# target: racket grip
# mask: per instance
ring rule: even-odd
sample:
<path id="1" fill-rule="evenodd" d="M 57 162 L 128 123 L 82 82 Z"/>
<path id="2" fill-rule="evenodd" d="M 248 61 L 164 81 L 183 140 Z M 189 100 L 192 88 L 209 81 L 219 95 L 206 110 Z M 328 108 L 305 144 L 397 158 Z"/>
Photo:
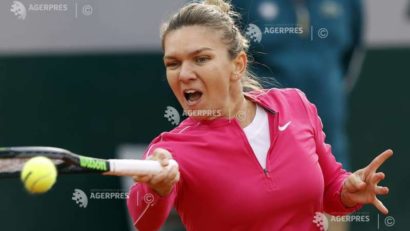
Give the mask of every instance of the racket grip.
<path id="1" fill-rule="evenodd" d="M 146 160 L 124 159 L 111 159 L 107 161 L 109 161 L 110 165 L 110 171 L 103 174 L 105 175 L 124 176 L 134 176 L 148 174 L 154 174 L 160 172 L 163 168 L 159 162 L 155 160 Z M 169 164 L 166 168 L 168 169 L 174 166 L 178 166 L 177 162 L 173 159 L 169 160 Z"/>

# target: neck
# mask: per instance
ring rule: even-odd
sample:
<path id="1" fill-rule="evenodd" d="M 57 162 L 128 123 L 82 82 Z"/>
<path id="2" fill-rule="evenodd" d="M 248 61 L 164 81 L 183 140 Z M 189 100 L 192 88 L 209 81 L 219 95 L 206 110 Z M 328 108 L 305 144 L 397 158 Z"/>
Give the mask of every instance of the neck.
<path id="1" fill-rule="evenodd" d="M 230 119 L 237 119 L 240 124 L 242 128 L 248 126 L 253 120 L 256 113 L 256 104 L 253 102 L 245 98 L 244 94 L 241 91 L 240 97 L 238 97 L 232 103 L 230 108 L 228 112 L 228 116 L 226 116 Z"/>

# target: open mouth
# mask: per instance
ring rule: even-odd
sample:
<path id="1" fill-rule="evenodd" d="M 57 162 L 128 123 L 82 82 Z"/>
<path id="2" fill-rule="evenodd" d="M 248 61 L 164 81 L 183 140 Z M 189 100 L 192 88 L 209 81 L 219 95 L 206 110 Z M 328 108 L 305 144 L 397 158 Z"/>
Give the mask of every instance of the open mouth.
<path id="1" fill-rule="evenodd" d="M 201 91 L 195 90 L 185 90 L 184 92 L 184 96 L 189 105 L 193 105 L 199 102 L 203 94 Z"/>

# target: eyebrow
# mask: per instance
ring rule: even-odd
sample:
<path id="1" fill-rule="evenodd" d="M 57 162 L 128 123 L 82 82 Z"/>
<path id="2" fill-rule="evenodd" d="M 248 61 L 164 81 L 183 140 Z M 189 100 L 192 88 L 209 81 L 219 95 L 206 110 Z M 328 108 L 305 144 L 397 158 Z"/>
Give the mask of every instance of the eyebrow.
<path id="1" fill-rule="evenodd" d="M 210 50 L 214 50 L 208 47 L 203 47 L 205 48 L 201 48 L 193 51 L 189 53 L 188 52 L 188 56 L 192 56 L 200 53 L 204 51 Z M 171 55 L 166 55 L 168 56 L 164 56 L 164 59 L 172 59 L 175 57 Z"/>

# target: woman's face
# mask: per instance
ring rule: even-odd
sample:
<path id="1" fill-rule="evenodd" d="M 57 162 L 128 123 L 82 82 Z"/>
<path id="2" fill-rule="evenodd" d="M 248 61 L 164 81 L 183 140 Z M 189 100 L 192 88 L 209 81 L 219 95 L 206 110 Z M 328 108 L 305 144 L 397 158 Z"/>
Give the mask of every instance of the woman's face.
<path id="1" fill-rule="evenodd" d="M 233 73 L 238 72 L 238 62 L 237 58 L 233 60 L 229 58 L 227 45 L 222 42 L 220 32 L 201 26 L 187 26 L 168 33 L 165 38 L 164 43 L 164 63 L 166 68 L 167 80 L 174 94 L 185 111 L 189 113 L 193 111 L 208 110 L 213 112 L 210 117 L 220 116 L 225 114 L 229 109 L 232 100 L 233 94 L 237 94 L 237 90 L 240 79 L 238 75 Z"/>

